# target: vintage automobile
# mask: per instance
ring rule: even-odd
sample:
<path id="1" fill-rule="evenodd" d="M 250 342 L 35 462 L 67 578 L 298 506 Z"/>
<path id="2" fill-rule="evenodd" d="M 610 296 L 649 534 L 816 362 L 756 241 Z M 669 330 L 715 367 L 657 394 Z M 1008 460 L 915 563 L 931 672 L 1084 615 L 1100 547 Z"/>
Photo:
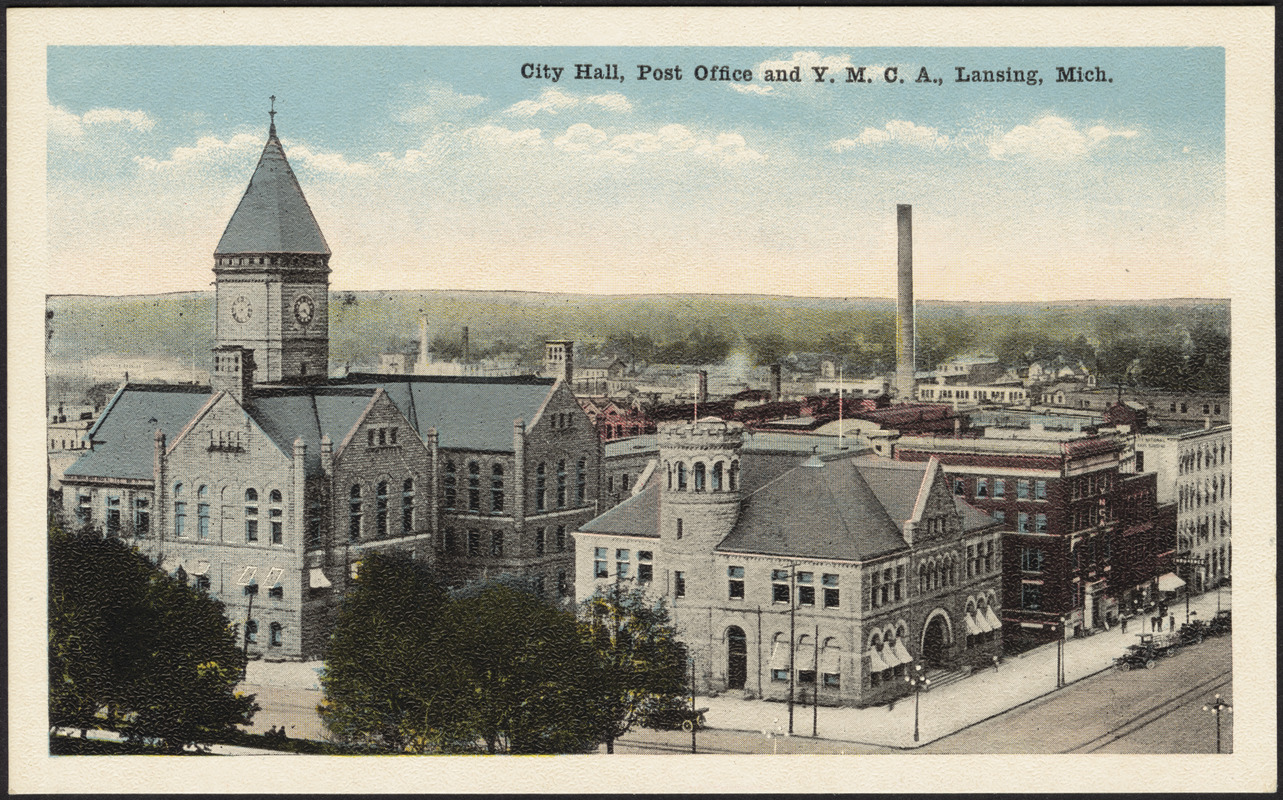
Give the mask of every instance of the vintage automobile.
<path id="1" fill-rule="evenodd" d="M 1180 643 L 1185 645 L 1192 644 L 1200 644 L 1208 634 L 1208 624 L 1199 619 L 1195 619 L 1187 623 L 1183 624 L 1179 630 L 1178 635 Z"/>
<path id="2" fill-rule="evenodd" d="M 1147 669 L 1155 668 L 1157 659 L 1175 652 L 1182 644 L 1179 633 L 1172 632 L 1166 633 L 1139 634 L 1140 640 L 1139 644 L 1129 646 L 1123 655 L 1115 659 L 1115 666 L 1120 669 L 1127 670 L 1143 667 Z"/>
<path id="3" fill-rule="evenodd" d="M 1231 621 L 1231 609 L 1224 609 L 1216 612 L 1211 621 L 1207 625 L 1206 635 L 1217 636 L 1230 633 L 1232 628 Z"/>

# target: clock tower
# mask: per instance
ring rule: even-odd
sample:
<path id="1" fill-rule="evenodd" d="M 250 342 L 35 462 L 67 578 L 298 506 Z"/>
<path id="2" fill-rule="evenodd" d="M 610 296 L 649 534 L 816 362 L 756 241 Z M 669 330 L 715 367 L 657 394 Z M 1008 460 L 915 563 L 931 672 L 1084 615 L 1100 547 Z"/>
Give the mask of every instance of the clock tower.
<path id="1" fill-rule="evenodd" d="M 330 251 L 277 138 L 272 109 L 268 139 L 249 185 L 216 247 L 214 270 L 216 277 L 215 334 L 218 347 L 236 346 L 252 350 L 259 380 L 266 382 L 328 376 L 328 280 Z"/>

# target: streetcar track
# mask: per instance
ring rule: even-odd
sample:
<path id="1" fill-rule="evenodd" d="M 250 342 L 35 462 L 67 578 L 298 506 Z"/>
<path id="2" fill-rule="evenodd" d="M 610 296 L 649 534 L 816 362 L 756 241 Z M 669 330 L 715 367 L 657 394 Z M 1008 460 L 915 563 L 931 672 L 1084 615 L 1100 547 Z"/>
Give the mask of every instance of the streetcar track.
<path id="1" fill-rule="evenodd" d="M 1105 733 L 1062 751 L 1062 753 L 1093 753 L 1138 731 L 1180 709 L 1185 699 L 1191 695 L 1228 684 L 1232 670 L 1226 670 L 1174 696 L 1166 699 L 1136 714 Z"/>

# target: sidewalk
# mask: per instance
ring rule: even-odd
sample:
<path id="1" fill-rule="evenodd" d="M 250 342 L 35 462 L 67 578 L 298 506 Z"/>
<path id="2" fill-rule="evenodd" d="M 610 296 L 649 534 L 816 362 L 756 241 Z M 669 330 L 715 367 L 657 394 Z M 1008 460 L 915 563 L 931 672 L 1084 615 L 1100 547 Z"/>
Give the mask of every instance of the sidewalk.
<path id="1" fill-rule="evenodd" d="M 921 693 L 919 713 L 920 741 L 913 742 L 914 700 L 912 694 L 895 702 L 893 706 L 877 706 L 863 709 L 820 707 L 817 734 L 821 738 L 900 748 L 918 747 L 1030 701 L 1055 691 L 1056 647 L 1052 643 L 1004 660 L 997 671 L 986 669 L 964 679 Z M 785 735 L 788 719 L 786 703 L 743 699 L 732 694 L 715 697 L 697 697 L 697 705 L 709 708 L 705 715 L 708 727 Z M 1112 667 L 1113 659 L 1123 653 L 1127 645 L 1136 643 L 1142 620 L 1132 619 L 1125 636 L 1118 625 L 1082 639 L 1071 639 L 1065 642 L 1065 678 L 1071 683 Z M 1215 590 L 1191 599 L 1190 607 L 1199 619 L 1210 620 L 1218 607 Z M 794 735 L 811 735 L 813 708 L 794 704 Z M 1184 601 L 1168 609 L 1177 617 L 1177 629 L 1184 621 Z M 1231 591 L 1222 589 L 1221 608 L 1231 607 Z"/>

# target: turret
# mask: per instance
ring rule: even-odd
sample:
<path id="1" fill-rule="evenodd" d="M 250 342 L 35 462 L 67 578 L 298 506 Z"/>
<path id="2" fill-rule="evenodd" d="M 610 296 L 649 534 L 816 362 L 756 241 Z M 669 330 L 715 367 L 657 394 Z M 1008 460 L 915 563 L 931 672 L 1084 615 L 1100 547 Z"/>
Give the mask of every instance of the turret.
<path id="1" fill-rule="evenodd" d="M 739 474 L 739 457 L 743 439 L 742 423 L 724 421 L 716 417 L 707 417 L 694 423 L 672 423 L 661 426 L 658 435 L 661 489 L 661 535 L 667 547 L 710 553 L 713 547 L 730 532 L 737 518 L 740 499 Z"/>

